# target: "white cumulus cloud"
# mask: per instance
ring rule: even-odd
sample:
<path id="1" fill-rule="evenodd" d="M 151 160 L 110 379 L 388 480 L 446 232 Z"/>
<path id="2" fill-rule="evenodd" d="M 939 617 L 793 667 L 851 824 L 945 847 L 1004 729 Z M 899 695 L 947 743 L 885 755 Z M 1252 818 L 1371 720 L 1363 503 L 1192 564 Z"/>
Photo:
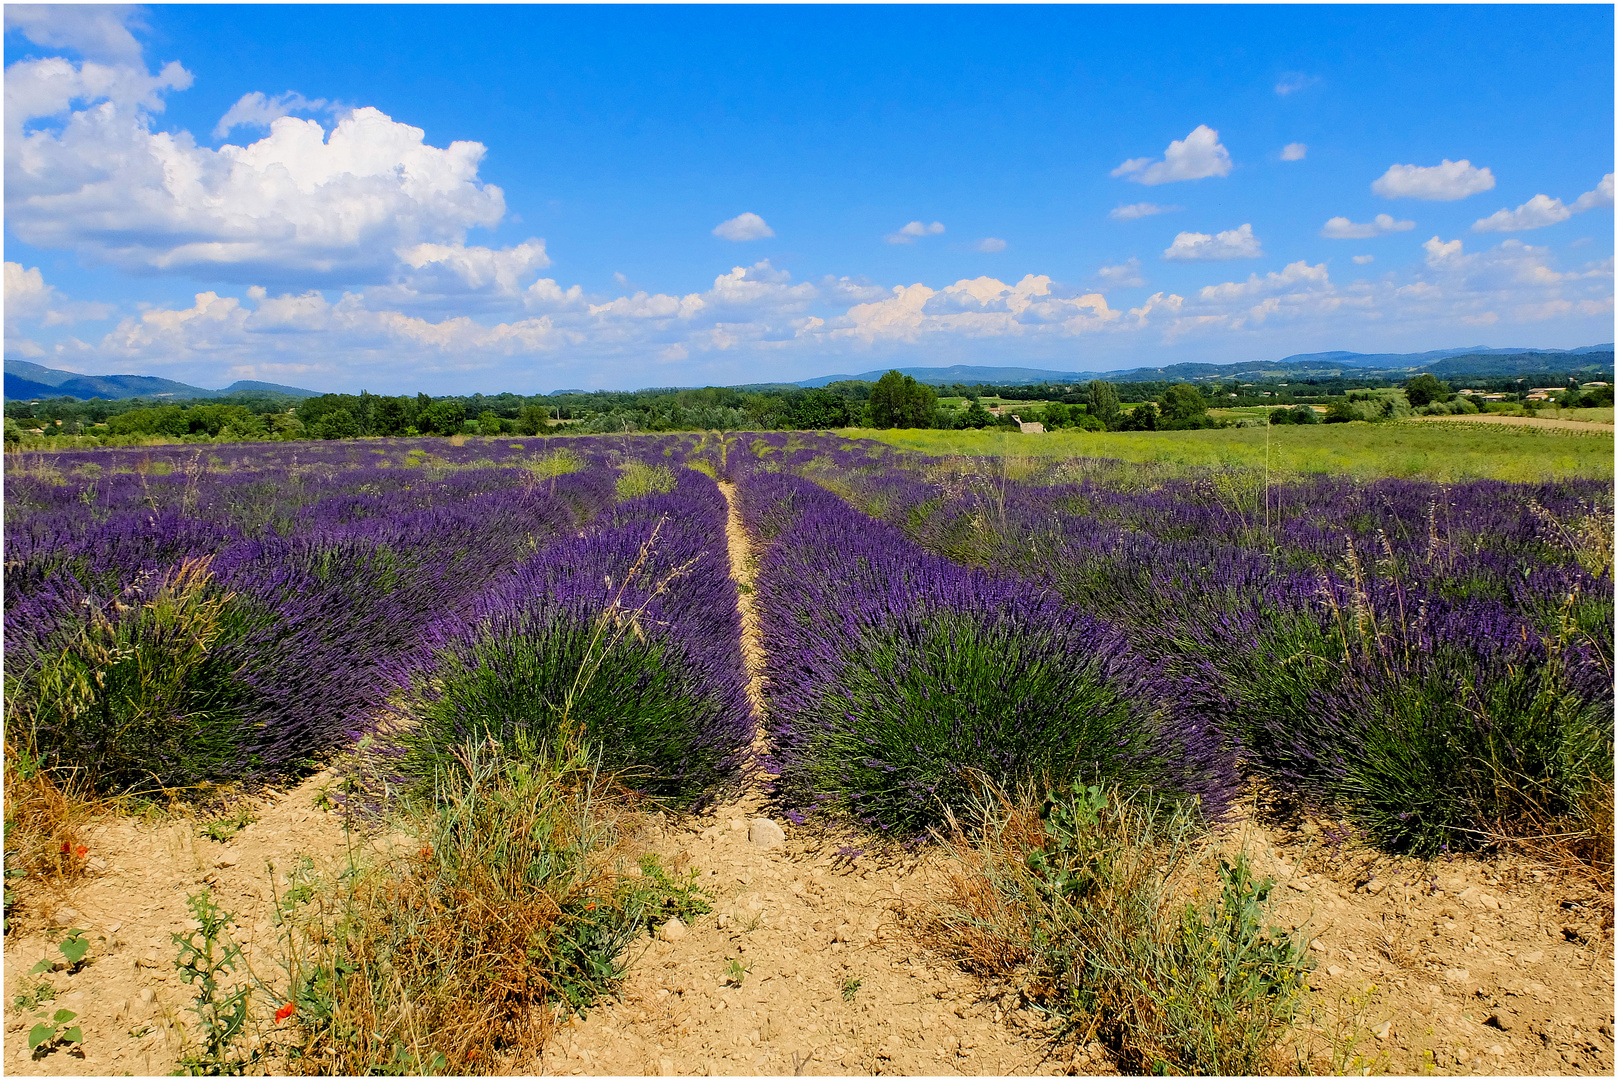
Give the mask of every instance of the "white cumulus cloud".
<path id="1" fill-rule="evenodd" d="M 1290 162 L 1302 160 L 1306 157 L 1308 146 L 1300 142 L 1288 143 L 1281 151 L 1280 156 L 1281 160 Z"/>
<path id="2" fill-rule="evenodd" d="M 1355 223 L 1344 217 L 1333 217 L 1326 222 L 1320 233 L 1322 237 L 1337 239 L 1365 239 L 1393 232 L 1407 231 L 1415 228 L 1415 222 L 1407 220 L 1397 220 L 1389 214 L 1379 214 L 1369 223 Z"/>
<path id="3" fill-rule="evenodd" d="M 1150 185 L 1228 175 L 1232 167 L 1230 155 L 1219 141 L 1218 131 L 1205 125 L 1199 125 L 1182 140 L 1172 141 L 1160 161 L 1149 158 L 1128 159 L 1110 174 L 1114 177 L 1124 177 L 1139 183 Z"/>
<path id="4" fill-rule="evenodd" d="M 129 27 L 140 28 L 139 9 L 132 5 L 22 4 L 6 4 L 4 12 L 5 31 L 18 31 L 34 44 L 49 48 L 64 48 L 78 52 L 88 60 L 130 63 L 139 61 L 142 49 Z"/>
<path id="5" fill-rule="evenodd" d="M 329 103 L 324 99 L 307 99 L 297 92 L 289 91 L 273 98 L 267 97 L 263 92 L 253 91 L 240 98 L 223 116 L 213 130 L 213 138 L 224 138 L 237 126 L 247 126 L 267 129 L 274 120 L 298 112 L 314 112 L 325 108 Z"/>
<path id="6" fill-rule="evenodd" d="M 1213 235 L 1191 232 L 1182 232 L 1176 235 L 1170 247 L 1163 252 L 1163 259 L 1181 261 L 1224 260 L 1261 257 L 1263 253 L 1260 240 L 1254 236 L 1250 224 L 1244 224 L 1235 229 L 1223 231 Z"/>
<path id="7" fill-rule="evenodd" d="M 1114 220 L 1129 221 L 1151 216 L 1184 210 L 1183 206 L 1173 205 L 1160 205 L 1149 202 L 1121 205 L 1114 208 L 1107 215 Z"/>
<path id="8" fill-rule="evenodd" d="M 1123 263 L 1102 266 L 1097 273 L 1097 277 L 1109 287 L 1142 287 L 1148 283 L 1141 272 L 1141 264 L 1138 258 L 1132 257 Z"/>
<path id="9" fill-rule="evenodd" d="M 1374 255 L 1362 254 L 1364 255 L 1354 255 L 1351 260 L 1357 265 L 1365 265 L 1374 261 Z"/>
<path id="10" fill-rule="evenodd" d="M 1431 201 L 1454 201 L 1492 189 L 1496 181 L 1489 168 L 1474 167 L 1469 160 L 1452 161 L 1446 158 L 1438 166 L 1393 165 L 1371 185 L 1371 191 L 1385 198 L 1413 198 Z"/>
<path id="11" fill-rule="evenodd" d="M 986 237 L 977 242 L 974 246 L 977 251 L 984 253 L 998 253 L 1007 249 L 1007 243 L 1004 239 L 993 237 Z"/>
<path id="12" fill-rule="evenodd" d="M 1560 223 L 1574 215 L 1598 207 L 1613 205 L 1614 174 L 1608 173 L 1595 188 L 1579 196 L 1571 206 L 1564 204 L 1560 199 L 1538 194 L 1514 210 L 1501 209 L 1489 217 L 1478 220 L 1472 226 L 1473 232 L 1509 232 L 1530 230 Z"/>
<path id="13" fill-rule="evenodd" d="M 884 237 L 885 242 L 892 244 L 907 244 L 914 243 L 917 239 L 932 235 L 937 235 L 945 232 L 945 227 L 937 220 L 928 225 L 918 220 L 908 223 L 895 232 L 889 234 Z"/>
<path id="14" fill-rule="evenodd" d="M 752 212 L 746 212 L 720 223 L 712 231 L 712 235 L 731 241 L 741 242 L 773 237 L 775 233 L 762 217 Z"/>

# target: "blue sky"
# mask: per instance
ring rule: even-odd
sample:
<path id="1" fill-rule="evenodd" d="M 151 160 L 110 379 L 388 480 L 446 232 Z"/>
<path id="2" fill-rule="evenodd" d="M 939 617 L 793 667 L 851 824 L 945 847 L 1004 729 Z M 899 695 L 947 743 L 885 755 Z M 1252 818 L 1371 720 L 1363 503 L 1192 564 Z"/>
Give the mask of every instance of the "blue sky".
<path id="1" fill-rule="evenodd" d="M 1186 361 L 1225 362 L 1319 350 L 1410 351 L 1465 345 L 1571 347 L 1613 339 L 1613 9 L 1609 6 L 882 7 L 6 6 L 6 356 L 84 372 L 155 374 L 213 387 L 246 377 L 333 390 L 459 392 L 773 381 L 894 365 L 1001 364 L 1103 370 Z"/>

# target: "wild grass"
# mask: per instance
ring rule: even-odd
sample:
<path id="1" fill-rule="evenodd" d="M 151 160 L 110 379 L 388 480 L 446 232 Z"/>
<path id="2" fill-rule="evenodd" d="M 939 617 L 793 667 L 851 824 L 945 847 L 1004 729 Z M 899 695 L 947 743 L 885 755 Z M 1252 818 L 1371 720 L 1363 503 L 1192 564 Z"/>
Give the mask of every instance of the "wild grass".
<path id="1" fill-rule="evenodd" d="M 239 617 L 231 596 L 213 586 L 209 558 L 187 559 L 162 578 L 137 582 L 103 608 L 87 603 L 82 621 L 62 639 L 47 643 L 31 665 L 5 686 L 8 726 L 23 753 L 57 776 L 72 775 L 71 786 L 87 795 L 103 796 L 193 786 L 222 779 L 236 758 L 245 732 L 240 719 L 246 688 L 218 649 Z"/>
<path id="2" fill-rule="evenodd" d="M 1243 856 L 1215 863 L 1204 826 L 1191 807 L 1077 784 L 1041 799 L 997 793 L 982 809 L 980 827 L 952 831 L 949 896 L 929 913 L 925 925 L 929 940 L 971 970 L 1016 989 L 1024 1000 L 1054 1016 L 1073 1038 L 1106 1042 L 1124 1072 L 1213 1075 L 1264 1073 L 1282 1067 L 1276 1045 L 1288 1028 L 1306 990 L 1307 956 L 1302 939 L 1267 925 L 1270 882 L 1255 880 Z"/>
<path id="3" fill-rule="evenodd" d="M 88 849 L 88 829 L 99 807 L 87 797 L 75 773 L 50 770 L 30 751 L 18 748 L 8 741 L 4 747 L 4 904 L 6 925 L 9 929 L 17 894 L 14 885 L 25 879 L 51 890 L 63 889 L 83 876 Z"/>
<path id="4" fill-rule="evenodd" d="M 277 1015 L 292 1022 L 277 1048 L 288 1072 L 362 1075 L 378 1072 L 473 1074 L 516 1072 L 532 1059 L 556 1025 L 615 989 L 625 970 L 628 946 L 651 923 L 676 915 L 689 920 L 709 908 L 692 881 L 671 879 L 652 859 L 643 858 L 635 871 L 622 825 L 635 808 L 624 790 L 581 747 L 547 749 L 525 756 L 474 743 L 459 748 L 457 766 L 441 773 L 428 799 L 400 805 L 392 824 L 416 837 L 414 850 L 368 863 L 357 859 L 335 877 L 305 876 L 300 888 L 276 898 L 284 927 L 285 973 L 270 986 L 287 986 Z"/>
<path id="5" fill-rule="evenodd" d="M 904 449 L 934 455 L 969 455 L 1112 458 L 1135 463 L 1150 463 L 1180 471 L 1211 466 L 1268 467 L 1277 481 L 1312 473 L 1342 474 L 1365 480 L 1386 477 L 1423 478 L 1449 482 L 1478 479 L 1536 482 L 1550 479 L 1615 477 L 1612 431 L 1594 428 L 1589 434 L 1500 425 L 1417 423 L 1352 423 L 1278 428 L 1240 428 L 1163 432 L 1091 432 L 1063 431 L 1027 435 L 1002 431 L 963 431 L 847 429 L 839 433 L 852 438 L 876 439 Z"/>

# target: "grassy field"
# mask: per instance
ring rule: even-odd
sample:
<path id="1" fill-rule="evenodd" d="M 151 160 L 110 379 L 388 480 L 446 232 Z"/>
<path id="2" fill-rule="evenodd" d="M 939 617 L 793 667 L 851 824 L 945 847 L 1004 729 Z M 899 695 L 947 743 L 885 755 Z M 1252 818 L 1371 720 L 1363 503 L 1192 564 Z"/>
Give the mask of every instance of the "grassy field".
<path id="1" fill-rule="evenodd" d="M 1576 477 L 1613 479 L 1615 447 L 1611 433 L 1595 428 L 1589 435 L 1485 425 L 1396 423 L 1380 424 L 1347 424 L 1155 432 L 1060 432 L 1026 435 L 1004 431 L 961 431 L 845 429 L 841 434 L 880 440 L 902 448 L 932 454 L 1107 457 L 1130 461 L 1202 466 L 1266 466 L 1282 474 L 1339 473 L 1367 479 L 1381 477 L 1418 477 L 1447 481 L 1478 479 L 1530 481 Z"/>

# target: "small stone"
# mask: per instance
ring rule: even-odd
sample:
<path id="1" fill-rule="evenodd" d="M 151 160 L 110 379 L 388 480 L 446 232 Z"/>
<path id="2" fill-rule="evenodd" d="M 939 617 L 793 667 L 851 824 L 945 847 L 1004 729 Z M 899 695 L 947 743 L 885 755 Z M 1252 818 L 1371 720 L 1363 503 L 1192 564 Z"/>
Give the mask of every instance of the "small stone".
<path id="1" fill-rule="evenodd" d="M 1319 937 L 1309 941 L 1309 950 L 1323 954 L 1328 953 L 1328 948 Z"/>
<path id="2" fill-rule="evenodd" d="M 658 1075 L 663 1076 L 673 1076 L 677 1075 L 674 1065 L 671 1059 L 667 1056 L 658 1058 Z"/>
<path id="3" fill-rule="evenodd" d="M 728 821 L 729 828 L 733 832 L 739 832 L 743 830 L 747 827 L 746 822 L 741 818 L 733 818 Z"/>
<path id="4" fill-rule="evenodd" d="M 1463 1046 L 1457 1049 L 1456 1054 L 1457 1061 L 1463 1063 L 1468 1062 L 1472 1056 L 1470 1049 Z"/>
<path id="5" fill-rule="evenodd" d="M 850 940 L 855 929 L 848 924 L 843 922 L 834 932 L 833 939 L 836 942 L 845 943 Z"/>
<path id="6" fill-rule="evenodd" d="M 1444 975 L 1445 979 L 1450 982 L 1456 984 L 1463 983 L 1470 979 L 1470 974 L 1467 968 L 1451 968 L 1445 970 Z"/>
<path id="7" fill-rule="evenodd" d="M 678 917 L 673 917 L 663 924 L 659 931 L 659 936 L 665 941 L 673 943 L 683 939 L 687 931 L 685 926 Z"/>
<path id="8" fill-rule="evenodd" d="M 1378 879 L 1374 879 L 1366 884 L 1365 891 L 1369 894 L 1374 896 L 1379 894 L 1385 890 L 1387 884 L 1384 880 Z"/>
<path id="9" fill-rule="evenodd" d="M 1502 1031 L 1511 1031 L 1515 1025 L 1513 1016 L 1508 1012 L 1496 1010 L 1485 1020 L 1485 1024 Z"/>
<path id="10" fill-rule="evenodd" d="M 1480 903 L 1486 910 L 1499 910 L 1501 905 L 1499 900 L 1490 894 L 1484 893 L 1479 898 Z"/>
<path id="11" fill-rule="evenodd" d="M 140 994 L 140 999 L 143 1004 L 150 1004 L 154 1002 L 156 997 L 155 991 L 149 987 L 143 989 Z"/>
<path id="12" fill-rule="evenodd" d="M 52 920 L 56 925 L 67 926 L 71 925 L 81 918 L 81 913 L 74 908 L 64 906 L 56 910 Z"/>
<path id="13" fill-rule="evenodd" d="M 1506 1053 L 1503 1047 L 1499 1044 L 1491 1044 L 1487 1049 L 1486 1053 L 1493 1056 L 1504 1057 Z"/>
<path id="14" fill-rule="evenodd" d="M 1337 965 L 1331 965 L 1326 968 L 1328 976 L 1335 978 L 1344 974 L 1346 969 Z"/>
<path id="15" fill-rule="evenodd" d="M 1613 1039 L 1613 1025 L 1609 1022 L 1604 1021 L 1597 1026 L 1597 1031 L 1610 1041 Z"/>
<path id="16" fill-rule="evenodd" d="M 1377 1040 L 1387 1040 L 1391 1034 L 1391 1019 L 1371 1029 Z"/>
<path id="17" fill-rule="evenodd" d="M 215 866 L 221 868 L 227 868 L 234 867 L 239 862 L 239 853 L 233 850 L 227 850 L 219 855 L 215 861 Z"/>
<path id="18" fill-rule="evenodd" d="M 783 845 L 785 838 L 784 831 L 779 824 L 766 817 L 760 817 L 752 820 L 749 829 L 749 840 L 754 846 L 768 850 Z"/>
<path id="19" fill-rule="evenodd" d="M 1521 962 L 1526 965 L 1532 965 L 1537 964 L 1543 960 L 1544 954 L 1542 950 L 1536 950 L 1525 954 L 1521 958 Z"/>
<path id="20" fill-rule="evenodd" d="M 1309 892 L 1311 887 L 1308 882 L 1299 877 L 1288 880 L 1288 885 L 1293 889 L 1300 892 Z"/>

